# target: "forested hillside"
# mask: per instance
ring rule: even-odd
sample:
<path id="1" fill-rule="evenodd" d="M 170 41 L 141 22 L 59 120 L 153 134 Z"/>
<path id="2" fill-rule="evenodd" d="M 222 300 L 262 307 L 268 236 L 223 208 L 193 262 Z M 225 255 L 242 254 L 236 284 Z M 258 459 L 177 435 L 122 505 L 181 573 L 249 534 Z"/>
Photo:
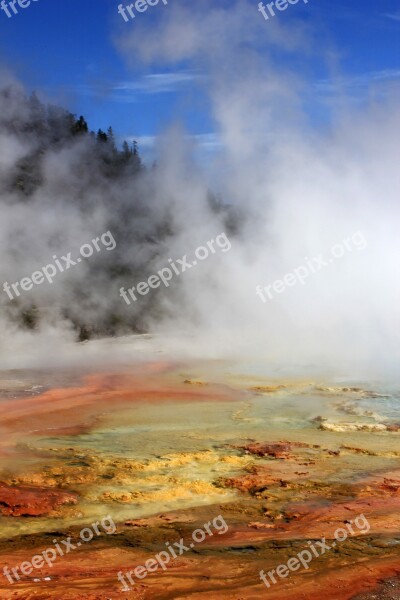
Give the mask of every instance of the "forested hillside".
<path id="1" fill-rule="evenodd" d="M 165 190 L 162 184 L 162 166 L 144 166 L 136 141 L 131 146 L 125 141 L 119 148 L 111 126 L 105 131 L 93 132 L 83 116 L 77 116 L 58 106 L 42 104 L 34 92 L 29 97 L 17 86 L 8 86 L 0 91 L 0 132 L 1 148 L 0 171 L 1 209 L 7 217 L 8 227 L 2 226 L 1 248 L 5 265 L 1 275 L 2 281 L 13 282 L 29 274 L 26 270 L 27 259 L 32 266 L 32 272 L 49 262 L 54 254 L 75 251 L 93 236 L 110 230 L 116 241 L 115 251 L 98 253 L 69 274 L 60 274 L 52 285 L 44 285 L 11 300 L 2 292 L 3 313 L 15 326 L 35 329 L 45 320 L 63 319 L 70 323 L 80 340 L 97 335 L 112 335 L 129 331 L 145 331 L 149 316 L 156 317 L 161 310 L 159 289 L 132 307 L 125 307 L 118 294 L 119 286 L 139 281 L 142 275 L 148 277 L 151 267 L 168 252 L 169 243 L 182 227 L 175 218 L 177 200 L 170 190 Z M 223 224 L 227 232 L 233 232 L 237 225 L 237 215 L 209 191 L 204 196 L 205 210 Z"/>

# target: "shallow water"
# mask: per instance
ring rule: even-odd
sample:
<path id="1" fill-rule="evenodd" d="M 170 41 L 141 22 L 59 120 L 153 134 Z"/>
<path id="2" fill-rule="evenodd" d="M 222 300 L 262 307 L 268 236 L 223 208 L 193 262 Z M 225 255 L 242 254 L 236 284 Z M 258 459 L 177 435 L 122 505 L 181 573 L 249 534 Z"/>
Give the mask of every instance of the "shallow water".
<path id="1" fill-rule="evenodd" d="M 215 505 L 221 510 L 256 501 L 253 494 L 248 501 L 238 488 L 220 482 L 238 481 L 253 469 L 268 467 L 278 486 L 259 500 L 280 511 L 291 499 L 304 502 L 311 491 L 315 507 L 358 497 L 357 487 L 367 490 L 366 479 L 398 470 L 400 453 L 398 432 L 330 432 L 321 430 L 321 423 L 397 424 L 398 387 L 373 383 L 303 380 L 262 376 L 261 365 L 203 362 L 199 364 L 150 363 L 145 367 L 104 374 L 21 373 L 13 380 L 9 373 L 3 378 L 1 454 L 0 458 L 1 480 L 7 485 L 37 489 L 64 490 L 77 495 L 77 504 L 61 506 L 40 516 L 0 516 L 0 539 L 13 539 L 23 552 L 23 535 L 39 536 L 51 532 L 62 532 L 74 526 L 85 526 L 109 514 L 118 523 L 176 511 L 193 510 L 199 512 Z M 292 448 L 285 463 L 267 456 L 260 459 L 240 448 L 252 442 L 281 442 L 300 443 L 299 449 Z M 246 549 L 232 548 L 232 556 L 242 555 Z M 279 477 L 295 482 L 279 487 Z"/>

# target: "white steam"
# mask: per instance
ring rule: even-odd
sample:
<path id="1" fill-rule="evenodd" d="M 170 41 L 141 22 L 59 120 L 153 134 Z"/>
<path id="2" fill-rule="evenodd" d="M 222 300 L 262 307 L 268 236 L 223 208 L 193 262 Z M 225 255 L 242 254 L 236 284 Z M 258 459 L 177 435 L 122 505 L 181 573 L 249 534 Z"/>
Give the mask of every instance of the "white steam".
<path id="1" fill-rule="evenodd" d="M 315 370 L 327 368 L 356 375 L 394 369 L 399 357 L 398 332 L 400 328 L 400 267 L 398 146 L 400 117 L 395 89 L 381 88 L 381 100 L 361 108 L 334 102 L 329 126 L 316 124 L 304 100 L 311 95 L 309 80 L 277 61 L 277 53 L 292 56 L 301 52 L 305 62 L 313 53 L 312 36 L 305 26 L 284 15 L 267 25 L 250 2 L 230 2 L 228 8 L 213 8 L 214 3 L 203 0 L 195 6 L 177 2 L 163 10 L 156 25 L 146 18 L 137 19 L 134 29 L 124 23 L 123 34 L 118 34 L 118 48 L 128 63 L 139 55 L 145 64 L 176 69 L 183 66 L 199 73 L 199 87 L 208 96 L 222 147 L 207 178 L 196 170 L 189 157 L 185 133 L 179 128 L 169 130 L 159 142 L 159 170 L 144 176 L 143 189 L 151 189 L 150 211 L 130 224 L 133 234 L 168 212 L 175 236 L 160 243 L 156 256 L 152 244 L 132 245 L 127 259 L 148 265 L 141 280 L 122 279 L 111 288 L 107 281 L 97 281 L 92 290 L 90 261 L 71 272 L 96 299 L 97 310 L 114 303 L 120 307 L 119 285 L 130 288 L 168 264 L 168 258 L 193 257 L 193 251 L 225 230 L 224 220 L 211 212 L 206 201 L 210 180 L 242 214 L 239 232 L 228 235 L 232 245 L 230 252 L 219 252 L 172 280 L 169 288 L 158 291 L 159 310 L 148 318 L 146 311 L 147 295 L 125 310 L 144 311 L 144 321 L 153 332 L 165 334 L 176 351 L 204 357 L 257 357 L 266 364 L 315 365 Z M 83 188 L 75 174 L 79 158 L 76 148 L 53 153 L 46 161 L 43 184 L 30 205 L 13 205 L 7 198 L 3 206 L 1 280 L 14 281 L 33 271 L 56 252 L 72 250 L 109 228 L 109 198 L 122 197 L 124 190 L 86 183 L 88 214 L 77 208 L 73 197 Z M 268 286 L 311 258 L 329 254 L 331 247 L 353 236 L 360 231 L 367 244 L 364 249 L 354 248 L 332 264 L 263 303 L 256 294 L 256 285 Z M 32 343 L 33 335 L 22 339 L 4 318 L 3 354 Z M 8 159 L 0 163 L 0 172 L 21 157 L 21 145 L 2 134 L 0 148 L 7 148 Z M 69 288 L 61 277 L 53 286 L 54 297 L 68 297 Z M 48 290 L 43 288 L 43 303 L 49 300 Z M 63 340 L 70 325 L 61 325 Z M 123 213 L 113 217 L 123 220 Z"/>

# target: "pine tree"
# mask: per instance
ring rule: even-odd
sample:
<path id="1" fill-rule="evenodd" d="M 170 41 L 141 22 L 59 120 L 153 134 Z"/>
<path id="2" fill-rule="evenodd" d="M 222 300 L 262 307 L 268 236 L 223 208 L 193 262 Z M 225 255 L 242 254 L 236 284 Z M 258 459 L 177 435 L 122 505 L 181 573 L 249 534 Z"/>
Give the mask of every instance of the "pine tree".
<path id="1" fill-rule="evenodd" d="M 73 135 L 85 134 L 88 133 L 88 126 L 86 121 L 83 116 L 80 116 L 78 120 L 76 121 L 75 122 L 72 128 L 72 131 Z"/>
<path id="2" fill-rule="evenodd" d="M 112 150 L 115 151 L 116 151 L 115 135 L 114 134 L 112 127 L 110 126 L 107 130 L 108 143 L 109 143 Z"/>
<path id="3" fill-rule="evenodd" d="M 132 159 L 133 169 L 135 172 L 140 170 L 142 166 L 141 159 L 139 153 L 138 144 L 136 140 L 135 139 L 133 143 L 132 154 Z"/>
<path id="4" fill-rule="evenodd" d="M 108 140 L 107 134 L 100 129 L 99 129 L 97 133 L 97 141 L 100 142 L 106 143 Z"/>
<path id="5" fill-rule="evenodd" d="M 127 141 L 125 139 L 122 145 L 122 151 L 124 158 L 128 161 L 130 158 L 132 153 Z"/>

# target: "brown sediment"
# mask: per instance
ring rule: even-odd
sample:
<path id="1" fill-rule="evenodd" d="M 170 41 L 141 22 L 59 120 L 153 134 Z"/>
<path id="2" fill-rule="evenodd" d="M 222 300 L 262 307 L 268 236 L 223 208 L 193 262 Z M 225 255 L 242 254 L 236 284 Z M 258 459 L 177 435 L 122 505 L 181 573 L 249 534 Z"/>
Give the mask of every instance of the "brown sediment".
<path id="1" fill-rule="evenodd" d="M 379 485 L 380 489 L 381 489 L 390 493 L 400 493 L 400 477 L 397 479 L 393 479 L 386 477 L 385 477 L 383 483 Z"/>
<path id="2" fill-rule="evenodd" d="M 366 448 L 360 448 L 342 444 L 341 449 L 342 453 L 349 452 L 351 453 L 372 456 L 377 456 L 391 458 L 395 458 L 400 457 L 400 451 L 393 450 L 373 450 Z"/>
<path id="3" fill-rule="evenodd" d="M 288 388 L 290 386 L 284 385 L 277 385 L 273 386 L 255 386 L 250 388 L 250 391 L 254 391 L 260 393 L 265 393 L 270 394 L 284 390 Z"/>
<path id="4" fill-rule="evenodd" d="M 284 459 L 286 460 L 292 457 L 292 450 L 295 448 L 318 448 L 318 445 L 310 445 L 305 443 L 295 442 L 285 442 L 267 443 L 253 442 L 255 443 L 250 443 L 243 446 L 237 446 L 250 454 L 254 454 L 261 457 L 268 456 L 279 459 Z"/>
<path id="5" fill-rule="evenodd" d="M 374 391 L 368 390 L 358 387 L 336 387 L 316 385 L 314 390 L 320 393 L 324 393 L 332 395 L 332 396 L 346 394 L 355 394 L 360 397 L 365 398 L 390 398 L 391 396 L 387 394 L 382 394 Z"/>
<path id="6" fill-rule="evenodd" d="M 378 586 L 369 592 L 363 593 L 354 597 L 350 600 L 397 600 L 400 596 L 400 568 L 399 570 L 399 577 L 393 579 L 389 579 L 383 582 Z"/>
<path id="7" fill-rule="evenodd" d="M 203 386 L 208 385 L 207 382 L 205 382 L 197 380 L 185 379 L 183 383 L 185 384 L 192 385 Z"/>
<path id="8" fill-rule="evenodd" d="M 243 492 L 248 492 L 252 494 L 256 494 L 279 484 L 282 478 L 273 475 L 268 467 L 258 466 L 252 466 L 249 470 L 249 474 L 239 476 L 225 479 L 220 481 L 220 484 L 226 487 L 231 487 Z"/>
<path id="9" fill-rule="evenodd" d="M 10 486 L 0 482 L 0 512 L 5 516 L 21 517 L 22 516 L 32 516 L 55 515 L 60 507 L 66 504 L 76 504 L 78 499 L 76 494 L 52 489 L 17 486 Z"/>
<path id="10" fill-rule="evenodd" d="M 115 535 L 104 535 L 56 560 L 51 568 L 46 565 L 11 585 L 3 578 L 1 600 L 44 598 L 61 600 L 112 599 L 170 600 L 195 598 L 256 600 L 269 597 L 275 600 L 311 600 L 322 597 L 327 600 L 355 600 L 358 594 L 375 589 L 381 579 L 393 577 L 399 569 L 400 548 L 383 543 L 387 539 L 372 532 L 367 535 L 350 538 L 331 552 L 326 552 L 311 563 L 309 570 L 301 569 L 267 589 L 260 581 L 259 572 L 275 569 L 308 547 L 309 531 L 305 522 L 301 534 L 295 530 L 287 537 L 276 529 L 271 537 L 268 522 L 251 519 L 258 513 L 256 505 L 245 507 L 239 503 L 223 507 L 218 505 L 162 514 L 153 517 L 118 524 Z M 182 539 L 185 545 L 189 546 L 192 532 L 222 514 L 230 529 L 221 536 L 214 528 L 213 535 L 169 563 L 167 569 L 149 573 L 145 579 L 136 581 L 135 589 L 125 593 L 121 589 L 116 574 L 131 571 L 165 549 L 167 541 L 171 544 Z M 35 535 L 29 539 L 14 540 L 12 551 L 6 552 L 4 545 L 0 543 L 0 557 L 2 562 L 12 568 L 49 547 L 49 538 L 43 535 Z M 79 538 L 79 531 L 76 526 L 66 532 L 74 544 Z M 323 535 L 334 532 L 325 527 Z M 356 600 L 366 600 L 373 597 L 367 596 Z"/>
<path id="11" fill-rule="evenodd" d="M 385 418 L 381 415 L 374 411 L 360 408 L 357 404 L 357 401 L 339 400 L 333 404 L 337 411 L 342 413 L 354 416 L 373 418 L 375 421 L 385 421 Z"/>

